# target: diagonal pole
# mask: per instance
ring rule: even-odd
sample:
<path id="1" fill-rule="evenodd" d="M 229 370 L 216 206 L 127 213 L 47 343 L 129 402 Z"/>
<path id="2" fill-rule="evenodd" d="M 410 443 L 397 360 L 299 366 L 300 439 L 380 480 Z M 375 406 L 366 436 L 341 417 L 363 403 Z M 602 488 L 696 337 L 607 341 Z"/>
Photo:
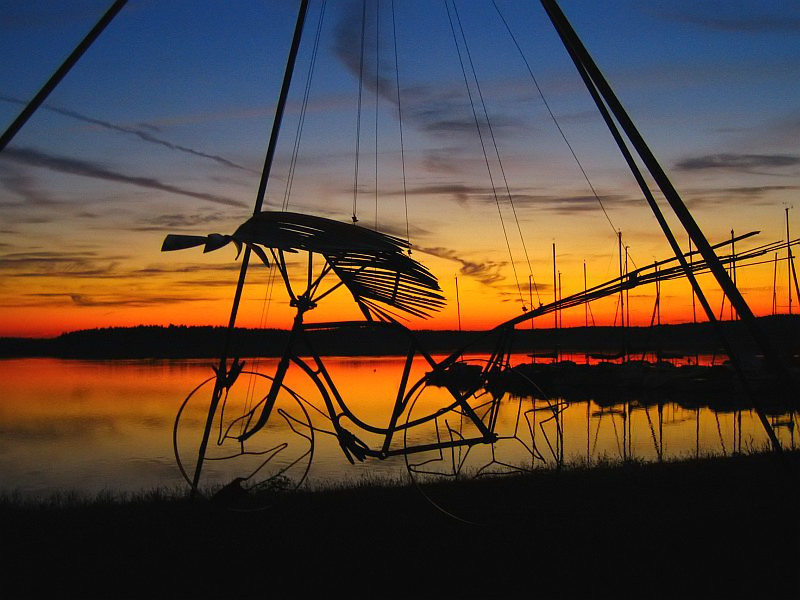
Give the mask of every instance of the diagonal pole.
<path id="1" fill-rule="evenodd" d="M 573 49 L 581 67 L 586 69 L 606 102 L 650 172 L 679 220 L 694 242 L 697 249 L 703 257 L 712 273 L 775 371 L 781 376 L 786 374 L 785 367 L 769 341 L 758 326 L 754 314 L 711 247 L 708 241 L 664 171 L 638 131 L 600 71 L 554 0 L 540 0 L 565 43 Z"/>
<path id="2" fill-rule="evenodd" d="M 2 151 L 58 84 L 122 8 L 128 0 L 116 0 L 91 31 L 85 37 L 39 91 L 7 129 L 0 138 L 0 153 Z"/>
<path id="3" fill-rule="evenodd" d="M 791 379 L 782 361 L 758 325 L 755 316 L 677 192 L 600 71 L 554 0 L 540 0 L 590 90 L 595 89 L 602 97 L 603 104 L 607 104 L 659 187 L 676 215 L 704 259 L 707 265 L 766 358 L 770 366 L 781 380 L 787 392 L 791 389 Z M 775 450 L 780 451 L 780 444 L 751 390 L 739 367 L 737 372 L 755 405 L 760 419 Z M 603 109 L 597 96 L 593 93 L 596 103 Z"/>
<path id="4" fill-rule="evenodd" d="M 224 389 L 232 383 L 227 381 L 227 361 L 251 252 L 250 247 L 246 246 L 244 251 L 227 330 L 226 339 L 217 372 L 217 378 L 208 413 L 204 431 L 198 451 L 198 458 L 192 484 L 192 494 L 197 490 L 215 413 Z M 277 105 L 263 169 L 253 211 L 254 215 L 261 212 L 277 144 L 280 127 L 287 99 L 306 16 L 309 0 L 301 0 L 291 46 Z"/>

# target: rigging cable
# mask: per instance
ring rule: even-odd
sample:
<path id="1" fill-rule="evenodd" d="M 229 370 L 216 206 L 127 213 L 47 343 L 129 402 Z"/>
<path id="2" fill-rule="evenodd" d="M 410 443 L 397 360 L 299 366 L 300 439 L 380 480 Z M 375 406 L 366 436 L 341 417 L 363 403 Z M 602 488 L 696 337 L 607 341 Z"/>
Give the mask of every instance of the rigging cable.
<path id="1" fill-rule="evenodd" d="M 308 74 L 306 80 L 300 112 L 289 168 L 284 196 L 281 208 L 282 212 L 288 210 L 295 172 L 299 156 L 300 143 L 309 101 L 310 91 L 317 58 L 319 53 L 320 40 L 324 16 L 326 8 L 327 0 L 323 0 L 314 39 Z"/>
<path id="2" fill-rule="evenodd" d="M 360 43 L 360 58 L 357 107 L 356 139 L 355 154 L 354 177 L 352 212 L 352 220 L 354 224 L 358 222 L 357 213 L 358 179 L 360 152 L 360 137 L 364 72 L 365 47 L 366 7 L 366 0 L 362 0 L 361 38 Z"/>
<path id="3" fill-rule="evenodd" d="M 409 227 L 407 188 L 405 165 L 403 130 L 402 112 L 399 73 L 399 66 L 397 46 L 396 14 L 394 0 L 391 3 L 395 66 L 395 74 L 397 97 L 397 103 L 400 141 L 400 150 L 403 190 L 403 198 L 405 211 L 406 233 L 406 240 L 408 243 L 408 254 L 411 255 L 411 247 Z"/>
<path id="4" fill-rule="evenodd" d="M 501 227 L 506 244 L 513 273 L 521 304 L 525 306 L 521 287 L 519 281 L 507 231 L 502 215 L 502 211 L 494 182 L 483 136 L 480 125 L 480 120 L 476 110 L 472 92 L 469 84 L 469 80 L 463 58 L 461 48 L 458 43 L 458 36 L 455 29 L 449 3 L 445 4 L 455 44 L 464 79 L 466 89 L 469 99 L 488 174 L 496 206 L 497 206 Z M 466 50 L 466 39 L 464 35 L 463 29 L 461 29 L 461 37 Z M 484 115 L 488 124 L 488 115 L 484 106 Z M 456 8 L 454 4 L 453 9 L 458 19 Z"/>
<path id="5" fill-rule="evenodd" d="M 267 282 L 258 328 L 260 330 L 266 329 L 273 297 L 274 285 L 277 275 L 277 268 L 269 270 L 267 277 Z M 252 410 L 255 399 L 256 376 L 251 374 L 248 380 L 248 385 L 242 412 L 242 418 Z M 261 361 L 261 356 L 256 356 L 249 371 L 254 372 L 258 372 Z M 239 435 L 244 434 L 248 422 L 242 419 L 241 423 L 241 427 Z"/>
<path id="6" fill-rule="evenodd" d="M 615 237 L 617 232 L 617 228 L 612 221 L 599 195 L 590 180 L 583 166 L 555 116 L 541 89 L 529 63 L 510 27 L 501 12 L 495 1 L 492 0 L 495 9 L 507 30 L 518 51 L 538 92 L 547 111 L 577 164 L 593 195 L 599 204 L 606 219 L 614 232 Z"/>
<path id="7" fill-rule="evenodd" d="M 375 21 L 376 25 L 375 46 L 375 116 L 374 126 L 375 128 L 374 134 L 375 156 L 375 188 L 374 192 L 375 196 L 375 213 L 374 217 L 375 221 L 374 229 L 378 232 L 378 187 L 379 157 L 378 152 L 379 140 L 378 129 L 379 125 L 380 73 L 380 2 L 375 2 Z"/>
<path id="8" fill-rule="evenodd" d="M 479 82 L 476 75 L 476 87 L 483 106 L 485 116 L 500 171 L 504 184 L 509 204 L 510 205 L 521 243 L 532 282 L 537 294 L 540 306 L 542 304 L 538 289 L 532 269 L 531 263 L 514 202 L 497 143 L 492 125 L 489 119 L 488 114 Z M 469 59 L 472 72 L 476 72 L 468 46 L 464 45 Z M 456 13 L 456 17 L 459 22 L 459 26 L 461 29 L 461 21 L 454 4 L 454 9 Z M 523 310 L 525 310 L 524 302 L 523 304 Z"/>

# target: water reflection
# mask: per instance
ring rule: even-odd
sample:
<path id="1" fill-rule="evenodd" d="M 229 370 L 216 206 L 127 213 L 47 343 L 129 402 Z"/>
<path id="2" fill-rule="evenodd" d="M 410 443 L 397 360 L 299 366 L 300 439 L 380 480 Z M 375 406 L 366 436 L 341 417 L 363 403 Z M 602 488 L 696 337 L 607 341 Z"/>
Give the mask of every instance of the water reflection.
<path id="1" fill-rule="evenodd" d="M 90 494 L 103 490 L 126 491 L 185 486 L 175 463 L 172 444 L 172 428 L 176 412 L 187 393 L 211 375 L 211 360 L 127 361 L 76 361 L 52 359 L 17 359 L 0 361 L 0 379 L 4 383 L 0 402 L 0 490 L 38 496 L 68 489 Z M 553 466 L 560 460 L 592 463 L 600 459 L 620 460 L 631 458 L 651 461 L 708 454 L 725 454 L 767 447 L 767 438 L 755 412 L 739 406 L 727 411 L 694 403 L 640 401 L 630 395 L 618 403 L 592 400 L 527 399 L 528 419 L 538 464 Z M 354 413 L 369 423 L 386 424 L 405 359 L 389 358 L 325 358 L 326 365 Z M 333 436 L 320 435 L 316 440 L 309 482 L 352 480 L 368 474 L 406 476 L 404 459 L 370 460 L 350 466 Z M 790 413 L 770 415 L 782 445 L 793 448 L 796 415 Z M 302 395 L 314 396 L 313 386 L 308 378 L 295 375 L 286 383 Z M 513 422 L 518 404 L 504 401 L 498 420 Z M 251 360 L 246 367 L 269 373 L 275 366 L 275 360 Z M 187 421 L 199 432 L 204 421 L 202 410 Z M 426 366 L 420 362 L 413 366 L 412 381 L 426 373 Z M 226 473 L 220 472 L 216 475 L 224 482 Z"/>

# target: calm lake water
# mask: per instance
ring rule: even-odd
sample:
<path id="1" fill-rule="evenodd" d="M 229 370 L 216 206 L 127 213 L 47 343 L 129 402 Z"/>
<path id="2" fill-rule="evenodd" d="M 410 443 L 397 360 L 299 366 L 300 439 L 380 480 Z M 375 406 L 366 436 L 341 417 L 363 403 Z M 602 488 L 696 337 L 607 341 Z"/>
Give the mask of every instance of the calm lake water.
<path id="1" fill-rule="evenodd" d="M 176 413 L 189 392 L 212 375 L 212 360 L 94 361 L 47 359 L 0 360 L 0 429 L 0 492 L 40 497 L 64 490 L 90 495 L 100 491 L 133 492 L 163 487 L 178 488 L 186 486 L 174 459 L 172 432 Z M 550 403 L 529 400 L 532 440 L 538 452 L 534 466 L 553 466 L 559 454 L 567 461 L 595 462 L 601 459 L 619 460 L 633 458 L 651 461 L 707 454 L 723 455 L 767 446 L 767 437 L 754 411 L 716 412 L 704 407 L 682 407 L 677 401 L 651 407 L 631 402 L 600 406 L 591 401 Z M 366 421 L 382 423 L 388 418 L 403 366 L 403 358 L 325 358 L 325 363 L 351 409 Z M 403 458 L 371 459 L 351 466 L 332 436 L 317 436 L 308 482 L 355 480 L 367 475 L 407 474 Z M 204 409 L 201 402 L 192 410 L 186 409 L 182 439 L 199 437 L 202 426 Z M 794 447 L 794 428 L 784 425 L 793 419 L 774 418 L 778 437 L 786 447 Z M 512 422 L 520 405 L 512 402 L 503 405 L 497 422 Z M 248 367 L 271 373 L 277 362 L 268 358 L 248 361 Z M 301 394 L 314 393 L 307 378 L 289 378 L 289 384 Z M 208 477 L 224 482 L 229 475 L 224 468 L 210 468 Z M 425 374 L 425 365 L 418 362 L 412 370 L 411 382 Z M 554 408 L 561 410 L 559 419 L 554 419 Z M 558 436 L 557 420 L 563 434 Z"/>

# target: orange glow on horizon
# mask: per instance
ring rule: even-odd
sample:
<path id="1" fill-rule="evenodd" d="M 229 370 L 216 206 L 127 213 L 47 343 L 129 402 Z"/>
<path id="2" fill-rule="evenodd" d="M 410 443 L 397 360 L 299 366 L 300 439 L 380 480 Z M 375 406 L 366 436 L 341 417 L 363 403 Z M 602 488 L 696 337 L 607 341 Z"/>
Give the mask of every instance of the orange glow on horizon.
<path id="1" fill-rule="evenodd" d="M 53 337 L 75 330 L 145 325 L 228 326 L 236 275 L 227 273 L 231 285 L 210 285 L 184 279 L 182 274 L 166 274 L 140 281 L 132 279 L 109 285 L 99 280 L 96 290 L 85 295 L 42 293 L 28 295 L 44 297 L 38 304 L 9 306 L 0 314 L 0 337 Z M 425 261 L 438 276 L 447 304 L 429 319 L 409 318 L 400 322 L 414 330 L 487 330 L 522 315 L 524 307 L 553 303 L 552 284 L 540 286 L 536 294 L 526 286 L 507 283 L 486 284 L 467 276 L 443 278 L 441 274 L 453 265 L 432 259 Z M 661 302 L 656 306 L 654 285 L 648 284 L 629 290 L 621 300 L 624 314 L 620 314 L 620 296 L 616 294 L 561 311 L 557 316 L 553 313 L 537 316 L 531 325 L 538 330 L 555 327 L 608 326 L 622 325 L 643 326 L 708 320 L 698 301 L 692 302 L 693 294 L 687 281 L 677 279 L 661 283 Z M 256 271 L 245 287 L 236 322 L 237 327 L 289 329 L 295 315 L 279 282 L 270 293 L 262 271 Z M 785 284 L 779 281 L 774 291 L 773 267 L 769 264 L 740 271 L 737 283 L 756 317 L 788 312 Z M 345 288 L 340 288 L 306 315 L 306 322 L 320 322 L 364 319 L 353 300 Z M 704 273 L 699 279 L 716 318 L 723 320 L 734 318 L 713 277 Z M 584 279 L 573 276 L 581 267 L 564 263 L 561 298 L 583 293 Z M 519 328 L 531 327 L 530 322 L 524 322 Z M 231 264 L 223 256 L 220 265 Z M 599 283 L 590 281 L 589 288 Z"/>
<path id="2" fill-rule="evenodd" d="M 230 313 L 230 301 L 221 300 L 199 306 L 172 305 L 110 310 L 106 307 L 64 307 L 59 310 L 43 310 L 35 307 L 7 308 L 0 318 L 0 337 L 46 338 L 77 330 L 145 325 L 227 326 Z M 494 299 L 477 297 L 460 301 L 460 322 L 456 302 L 450 302 L 441 313 L 426 319 L 413 318 L 400 322 L 414 330 L 487 330 L 523 314 L 518 303 L 498 302 Z M 529 321 L 519 324 L 519 328 L 549 329 L 555 327 L 610 326 L 621 325 L 615 298 L 607 298 L 590 304 L 588 310 L 581 305 L 561 311 L 557 322 L 555 313 L 537 316 L 531 326 Z M 660 306 L 660 321 L 655 317 L 654 296 L 640 296 L 631 299 L 625 310 L 625 323 L 631 326 L 648 326 L 652 323 L 671 324 L 708 321 L 698 302 L 693 310 L 690 300 Z M 271 305 L 266 321 L 262 321 L 260 307 L 242 310 L 236 322 L 237 327 L 290 329 L 294 312 L 285 301 Z M 348 305 L 334 305 L 308 312 L 306 322 L 320 322 L 364 319 L 359 311 Z M 756 317 L 772 314 L 771 299 L 756 297 L 747 300 Z M 715 315 L 723 321 L 731 318 L 727 301 L 720 311 L 720 297 L 711 297 L 719 312 Z"/>

